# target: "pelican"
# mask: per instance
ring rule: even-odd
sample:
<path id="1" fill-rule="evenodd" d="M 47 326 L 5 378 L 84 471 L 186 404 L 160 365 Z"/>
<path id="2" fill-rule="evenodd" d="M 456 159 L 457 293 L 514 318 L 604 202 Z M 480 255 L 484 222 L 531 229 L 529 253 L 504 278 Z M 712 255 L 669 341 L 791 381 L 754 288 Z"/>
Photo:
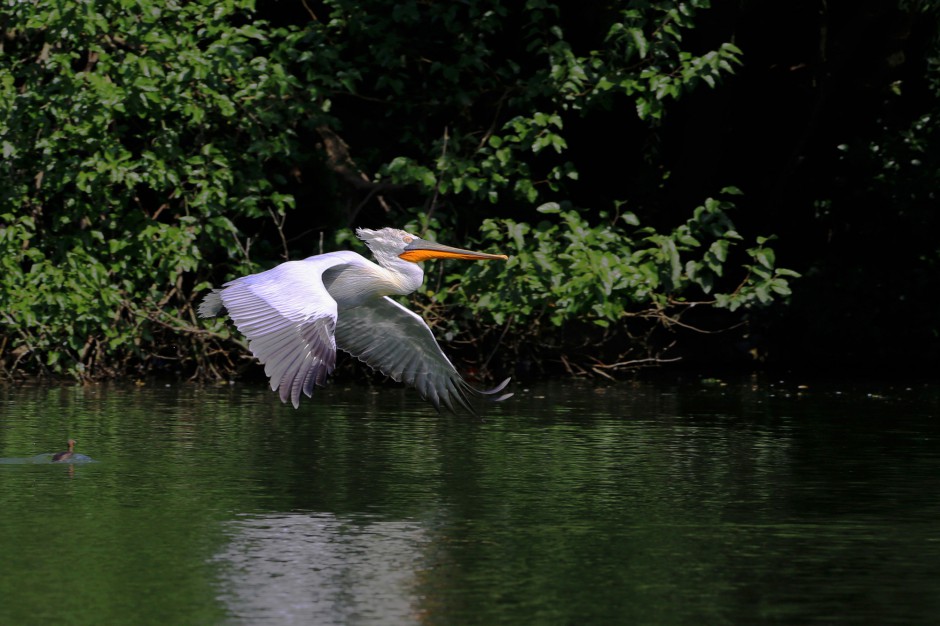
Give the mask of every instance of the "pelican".
<path id="1" fill-rule="evenodd" d="M 355 233 L 370 248 L 377 264 L 351 251 L 335 251 L 281 264 L 269 270 L 238 278 L 207 294 L 198 308 L 200 317 L 214 317 L 225 307 L 238 330 L 247 337 L 250 351 L 264 365 L 272 390 L 279 391 L 280 398 L 298 408 L 302 393 L 311 398 L 315 386 L 322 386 L 335 366 L 337 347 L 393 379 L 412 386 L 439 411 L 442 405 L 455 413 L 455 402 L 475 414 L 467 396 L 484 397 L 502 402 L 513 394 L 498 395 L 509 382 L 508 378 L 491 390 L 476 390 L 463 379 L 441 349 L 424 319 L 388 296 L 408 295 L 420 287 L 425 276 L 419 262 L 440 257 L 473 260 L 508 259 L 506 255 L 481 253 L 437 244 L 393 227 L 374 230 L 359 228 Z"/>

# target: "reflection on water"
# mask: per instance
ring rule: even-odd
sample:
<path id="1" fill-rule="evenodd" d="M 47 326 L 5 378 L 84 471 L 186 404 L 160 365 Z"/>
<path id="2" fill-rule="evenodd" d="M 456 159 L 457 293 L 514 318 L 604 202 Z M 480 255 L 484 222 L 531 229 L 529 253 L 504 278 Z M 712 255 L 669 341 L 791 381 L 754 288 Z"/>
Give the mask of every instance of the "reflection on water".
<path id="1" fill-rule="evenodd" d="M 225 605 L 233 623 L 256 624 L 333 624 L 368 623 L 405 624 L 418 622 L 413 599 L 416 571 L 427 536 L 417 524 L 403 522 L 375 522 L 353 523 L 329 514 L 284 514 L 246 517 L 225 525 L 231 540 L 214 560 L 220 564 L 220 598 Z"/>
<path id="2" fill-rule="evenodd" d="M 490 409 L 485 420 L 436 414 L 411 393 L 394 389 L 325 389 L 295 412 L 262 387 L 196 387 L 0 389 L 0 623 L 119 624 L 566 624 L 831 623 L 926 624 L 940 621 L 940 387 L 836 386 L 754 382 L 726 385 L 691 383 L 519 387 L 514 398 Z M 43 451 L 73 435 L 96 463 L 54 464 Z"/>
<path id="3" fill-rule="evenodd" d="M 72 463 L 73 464 L 82 464 L 96 462 L 92 458 L 82 454 L 76 453 L 68 459 L 64 461 L 53 461 L 54 453 L 44 453 L 29 457 L 14 457 L 0 458 L 0 464 L 42 464 L 55 463 L 60 465 Z"/>

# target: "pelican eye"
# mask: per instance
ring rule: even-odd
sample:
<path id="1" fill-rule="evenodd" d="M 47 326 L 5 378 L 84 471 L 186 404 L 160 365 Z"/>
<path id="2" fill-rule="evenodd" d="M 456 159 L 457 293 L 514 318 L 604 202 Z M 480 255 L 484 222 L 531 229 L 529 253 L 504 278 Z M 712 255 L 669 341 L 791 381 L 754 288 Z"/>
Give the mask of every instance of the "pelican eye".
<path id="1" fill-rule="evenodd" d="M 408 244 L 412 243 L 413 239 L 412 237 L 408 236 L 403 236 L 402 240 L 403 240 L 404 243 Z"/>

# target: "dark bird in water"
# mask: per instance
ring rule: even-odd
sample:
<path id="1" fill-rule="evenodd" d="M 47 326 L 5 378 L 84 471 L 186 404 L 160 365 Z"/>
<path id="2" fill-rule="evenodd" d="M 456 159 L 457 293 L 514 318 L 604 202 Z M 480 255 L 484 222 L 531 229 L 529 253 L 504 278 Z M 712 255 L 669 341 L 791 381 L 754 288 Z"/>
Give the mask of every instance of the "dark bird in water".
<path id="1" fill-rule="evenodd" d="M 52 460 L 53 462 L 57 462 L 69 460 L 73 456 L 74 452 L 74 447 L 77 442 L 73 439 L 68 439 L 68 451 L 59 452 L 53 455 Z"/>

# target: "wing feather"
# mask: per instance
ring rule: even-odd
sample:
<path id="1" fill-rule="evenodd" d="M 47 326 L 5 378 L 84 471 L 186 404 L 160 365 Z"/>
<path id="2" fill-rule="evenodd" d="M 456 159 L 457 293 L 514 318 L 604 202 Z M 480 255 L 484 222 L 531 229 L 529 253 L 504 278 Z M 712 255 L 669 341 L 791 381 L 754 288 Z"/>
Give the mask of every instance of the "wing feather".
<path id="1" fill-rule="evenodd" d="M 352 253 L 339 252 L 311 257 L 305 260 L 284 263 L 270 270 L 234 280 L 207 295 L 199 312 L 205 316 L 216 315 L 224 306 L 240 332 L 248 338 L 250 350 L 264 366 L 272 389 L 278 391 L 281 400 L 298 408 L 301 394 L 311 397 L 315 386 L 322 385 L 335 367 L 336 347 L 334 332 L 337 316 L 337 304 L 324 286 L 322 275 L 328 269 L 365 260 Z"/>
<path id="2" fill-rule="evenodd" d="M 386 296 L 353 308 L 341 310 L 335 328 L 336 347 L 355 356 L 360 360 L 395 380 L 415 387 L 421 396 L 431 402 L 439 411 L 442 404 L 453 412 L 457 402 L 470 413 L 476 414 L 469 401 L 469 396 L 481 397 L 486 394 L 470 386 L 460 375 L 441 349 L 428 326 L 421 317 Z M 509 394 L 497 399 L 505 399 Z"/>

